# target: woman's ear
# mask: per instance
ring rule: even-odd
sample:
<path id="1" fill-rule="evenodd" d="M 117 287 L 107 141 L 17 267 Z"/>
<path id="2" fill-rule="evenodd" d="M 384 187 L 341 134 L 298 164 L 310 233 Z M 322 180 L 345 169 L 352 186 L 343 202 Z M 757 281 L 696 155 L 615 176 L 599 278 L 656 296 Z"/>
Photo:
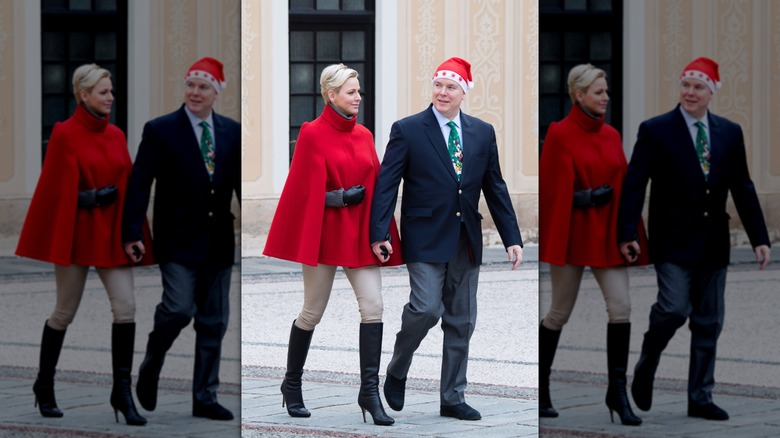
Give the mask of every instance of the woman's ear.
<path id="1" fill-rule="evenodd" d="M 335 101 L 336 93 L 335 91 L 331 89 L 326 92 L 329 102 L 332 103 Z"/>

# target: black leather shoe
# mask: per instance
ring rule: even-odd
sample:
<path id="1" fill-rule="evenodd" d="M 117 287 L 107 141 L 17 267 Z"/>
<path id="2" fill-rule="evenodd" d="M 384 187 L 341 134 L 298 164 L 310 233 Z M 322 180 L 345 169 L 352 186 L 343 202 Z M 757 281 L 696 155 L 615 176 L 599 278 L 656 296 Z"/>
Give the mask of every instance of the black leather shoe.
<path id="1" fill-rule="evenodd" d="M 688 416 L 702 418 L 709 420 L 724 421 L 729 419 L 729 416 L 727 412 L 713 403 L 705 404 L 703 405 L 689 402 L 688 407 Z"/>
<path id="2" fill-rule="evenodd" d="M 465 403 L 461 403 L 456 405 L 451 406 L 447 406 L 441 405 L 440 415 L 444 417 L 452 417 L 457 418 L 460 420 L 467 420 L 472 421 L 481 420 L 481 416 L 479 412 Z"/>
<path id="3" fill-rule="evenodd" d="M 152 377 L 148 377 L 143 371 L 139 371 L 139 376 L 136 385 L 136 394 L 140 405 L 147 411 L 152 411 L 156 410 L 158 385 L 158 379 Z"/>
<path id="4" fill-rule="evenodd" d="M 405 390 L 406 378 L 402 379 L 398 379 L 387 373 L 383 389 L 386 401 L 390 408 L 396 411 L 402 411 L 404 404 Z"/>
<path id="5" fill-rule="evenodd" d="M 635 375 L 632 382 L 631 389 L 632 395 L 637 408 L 643 411 L 649 411 L 652 405 L 653 379 L 643 379 Z"/>
<path id="6" fill-rule="evenodd" d="M 194 417 L 201 417 L 216 420 L 232 420 L 234 417 L 231 411 L 220 405 L 219 403 L 207 404 L 194 403 L 192 413 Z"/>

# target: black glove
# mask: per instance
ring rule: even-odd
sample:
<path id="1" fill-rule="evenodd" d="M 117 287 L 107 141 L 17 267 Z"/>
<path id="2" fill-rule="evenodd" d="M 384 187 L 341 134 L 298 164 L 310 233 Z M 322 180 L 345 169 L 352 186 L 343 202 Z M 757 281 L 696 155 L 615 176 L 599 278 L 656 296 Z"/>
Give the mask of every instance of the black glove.
<path id="1" fill-rule="evenodd" d="M 611 199 L 613 190 L 611 186 L 607 185 L 603 185 L 594 189 L 586 189 L 574 192 L 573 201 L 573 206 L 579 208 L 583 208 L 596 207 L 607 204 Z"/>
<path id="2" fill-rule="evenodd" d="M 357 185 L 345 190 L 343 194 L 343 201 L 345 206 L 351 205 L 355 205 L 359 204 L 363 201 L 365 194 L 365 188 L 361 185 Z"/>
<path id="3" fill-rule="evenodd" d="M 111 205 L 111 204 L 116 201 L 118 190 L 116 186 L 112 185 L 108 185 L 98 189 L 93 189 L 82 191 L 78 193 L 78 207 L 89 208 Z"/>

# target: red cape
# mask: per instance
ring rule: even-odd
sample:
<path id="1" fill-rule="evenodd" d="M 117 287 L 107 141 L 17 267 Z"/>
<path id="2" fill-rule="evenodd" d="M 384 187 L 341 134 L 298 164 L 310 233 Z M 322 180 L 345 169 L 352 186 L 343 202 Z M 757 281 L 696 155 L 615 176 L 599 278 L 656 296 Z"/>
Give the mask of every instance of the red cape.
<path id="1" fill-rule="evenodd" d="M 601 268 L 625 265 L 617 241 L 617 215 L 623 180 L 627 170 L 627 163 L 619 133 L 612 127 L 604 123 L 603 117 L 594 120 L 575 105 L 567 117 L 560 122 L 551 124 L 545 139 L 540 160 L 539 191 L 539 230 L 540 260 L 560 266 L 568 264 Z M 572 204 L 574 191 L 598 187 L 608 183 L 613 189 L 611 202 L 603 206 L 587 208 L 574 208 Z M 641 251 L 640 259 L 632 265 L 648 264 L 648 249 L 643 226 L 641 222 L 638 231 Z"/>
<path id="2" fill-rule="evenodd" d="M 302 126 L 297 140 L 290 171 L 278 204 L 263 253 L 269 256 L 315 266 L 321 264 L 354 268 L 377 265 L 378 261 L 371 249 L 369 238 L 370 209 L 374 190 L 380 167 L 371 133 L 354 119 L 346 120 L 327 104 L 320 117 Z M 346 189 L 359 184 L 366 188 L 365 197 L 361 204 L 345 207 L 325 207 L 325 192 L 342 188 Z M 394 219 L 389 230 L 394 251 L 390 259 L 384 266 L 389 266 L 402 264 L 400 240 Z"/>
<path id="3" fill-rule="evenodd" d="M 124 134 L 106 119 L 97 119 L 79 105 L 73 115 L 64 122 L 55 124 L 50 139 L 42 171 L 25 220 L 16 251 L 17 255 L 67 266 L 73 264 L 106 268 L 129 265 L 130 261 L 124 251 L 121 235 L 122 214 L 127 185 L 132 168 Z M 78 208 L 77 201 L 79 191 L 103 187 L 111 183 L 119 189 L 116 201 L 108 206 L 92 208 Z M 144 257 L 143 264 L 153 263 L 148 224 L 144 227 L 147 238 L 147 253 Z"/>

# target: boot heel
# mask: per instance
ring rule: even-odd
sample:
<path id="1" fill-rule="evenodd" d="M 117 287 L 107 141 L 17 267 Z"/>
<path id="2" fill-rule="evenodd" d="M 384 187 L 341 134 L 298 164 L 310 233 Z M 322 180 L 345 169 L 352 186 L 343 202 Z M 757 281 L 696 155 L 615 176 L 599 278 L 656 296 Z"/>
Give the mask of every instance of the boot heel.
<path id="1" fill-rule="evenodd" d="M 284 395 L 284 393 L 281 395 L 283 395 L 282 400 L 282 406 L 284 409 L 285 405 L 286 399 Z"/>
<path id="2" fill-rule="evenodd" d="M 364 423 L 368 422 L 366 420 L 366 414 L 365 416 L 366 410 L 366 409 L 361 407 L 362 414 L 364 422 Z"/>
<path id="3" fill-rule="evenodd" d="M 614 423 L 614 419 L 613 414 L 614 412 L 612 408 L 609 408 L 610 417 L 611 423 Z"/>
<path id="4" fill-rule="evenodd" d="M 118 411 L 115 407 L 114 409 L 115 417 L 115 422 L 118 423 Z"/>

